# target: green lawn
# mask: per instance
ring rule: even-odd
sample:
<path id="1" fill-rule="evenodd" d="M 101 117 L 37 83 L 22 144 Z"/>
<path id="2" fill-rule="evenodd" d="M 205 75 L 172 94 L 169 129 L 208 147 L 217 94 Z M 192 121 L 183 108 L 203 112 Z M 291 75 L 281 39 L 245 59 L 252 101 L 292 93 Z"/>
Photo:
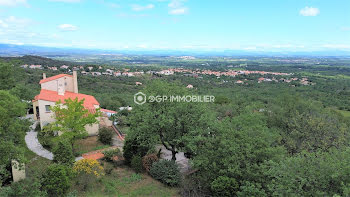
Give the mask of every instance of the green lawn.
<path id="1" fill-rule="evenodd" d="M 110 147 L 109 145 L 105 145 L 98 140 L 97 136 L 91 136 L 93 137 L 89 137 L 75 141 L 74 146 L 74 151 L 76 156 L 79 156 L 85 153 L 90 152 L 97 150 L 106 148 Z"/>
<path id="2" fill-rule="evenodd" d="M 79 185 L 74 185 L 70 191 L 76 191 L 80 197 L 91 197 L 116 196 L 120 197 L 127 196 L 150 196 L 155 197 L 160 196 L 164 197 L 169 196 L 169 197 L 176 196 L 180 196 L 178 193 L 178 188 L 174 188 L 168 187 L 157 181 L 153 179 L 147 174 L 137 174 L 132 170 L 128 167 L 123 165 L 115 167 L 110 174 L 107 174 L 89 187 L 87 191 L 82 191 Z M 112 164 L 103 162 L 105 169 L 108 165 L 111 168 Z"/>

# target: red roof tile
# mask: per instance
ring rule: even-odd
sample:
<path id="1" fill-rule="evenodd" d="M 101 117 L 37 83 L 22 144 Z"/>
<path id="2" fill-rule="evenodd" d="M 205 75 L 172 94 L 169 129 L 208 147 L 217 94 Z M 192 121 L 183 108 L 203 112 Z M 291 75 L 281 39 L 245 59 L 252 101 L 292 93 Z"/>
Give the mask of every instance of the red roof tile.
<path id="1" fill-rule="evenodd" d="M 59 94 L 55 91 L 48 90 L 44 89 L 42 89 L 39 95 L 35 96 L 35 100 L 44 100 L 49 101 L 56 102 L 60 100 L 64 103 L 64 100 L 69 98 L 73 99 L 78 98 L 79 101 L 85 98 L 83 106 L 87 109 L 95 110 L 94 105 L 99 105 L 99 103 L 95 98 L 94 96 L 77 93 L 66 91 L 64 95 L 57 95 Z"/>
<path id="2" fill-rule="evenodd" d="M 101 110 L 101 112 L 112 113 L 117 113 L 117 112 L 112 110 L 104 109 L 101 108 L 100 112 Z"/>
<path id="3" fill-rule="evenodd" d="M 64 74 L 60 74 L 58 75 L 54 75 L 56 76 L 49 77 L 45 79 L 40 80 L 39 84 L 40 84 L 50 81 L 58 79 L 62 77 L 72 77 L 72 75 Z"/>

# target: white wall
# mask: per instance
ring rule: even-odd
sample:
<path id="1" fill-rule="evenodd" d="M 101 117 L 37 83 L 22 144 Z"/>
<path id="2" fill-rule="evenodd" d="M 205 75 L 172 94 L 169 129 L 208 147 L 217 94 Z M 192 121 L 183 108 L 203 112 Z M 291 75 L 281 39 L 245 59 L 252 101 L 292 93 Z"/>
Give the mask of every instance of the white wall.
<path id="1" fill-rule="evenodd" d="M 55 102 L 40 100 L 38 100 L 39 109 L 40 121 L 40 125 L 42 129 L 45 125 L 46 125 L 55 121 L 55 114 L 52 112 L 46 112 L 45 104 L 46 105 L 54 106 L 55 104 Z"/>
<path id="2" fill-rule="evenodd" d="M 54 91 L 58 91 L 58 84 L 63 84 L 65 88 L 65 91 L 69 91 L 72 92 L 74 91 L 73 87 L 74 87 L 73 77 L 69 77 L 65 76 L 67 77 L 62 77 L 58 79 L 46 82 L 41 84 L 41 89 L 51 90 Z"/>

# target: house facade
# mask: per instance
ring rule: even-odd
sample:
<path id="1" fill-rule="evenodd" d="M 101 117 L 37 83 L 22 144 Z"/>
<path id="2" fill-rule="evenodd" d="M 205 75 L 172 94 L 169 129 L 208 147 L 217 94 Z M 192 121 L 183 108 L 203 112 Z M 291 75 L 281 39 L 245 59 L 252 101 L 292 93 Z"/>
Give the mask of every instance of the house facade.
<path id="1" fill-rule="evenodd" d="M 50 109 L 50 107 L 56 105 L 56 102 L 61 101 L 63 104 L 65 100 L 69 98 L 73 99 L 78 98 L 79 101 L 84 99 L 84 107 L 91 113 L 95 113 L 96 109 L 100 108 L 100 104 L 94 97 L 90 95 L 82 94 L 78 93 L 78 88 L 77 75 L 76 71 L 73 71 L 73 75 L 61 74 L 46 78 L 46 74 L 43 72 L 43 78 L 40 82 L 41 87 L 41 91 L 39 95 L 35 96 L 33 103 L 34 119 L 39 121 L 42 129 L 46 125 L 55 121 L 55 115 Z M 99 128 L 99 123 L 94 124 L 86 126 L 86 130 L 89 135 L 97 135 Z M 100 123 L 100 117 L 98 121 Z"/>

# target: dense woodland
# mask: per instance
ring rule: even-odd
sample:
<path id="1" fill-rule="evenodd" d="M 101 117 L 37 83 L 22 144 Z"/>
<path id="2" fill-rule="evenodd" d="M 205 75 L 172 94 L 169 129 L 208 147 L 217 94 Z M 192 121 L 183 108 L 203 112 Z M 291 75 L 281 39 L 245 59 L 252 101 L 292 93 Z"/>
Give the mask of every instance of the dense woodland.
<path id="1" fill-rule="evenodd" d="M 296 61 L 302 58 L 267 58 L 257 57 L 238 61 L 223 58 L 188 60 L 169 60 L 165 58 L 160 62 L 135 60 L 136 64 L 128 64 L 120 60 L 117 65 L 109 64 L 101 65 L 107 68 L 142 70 L 156 70 L 161 68 L 181 66 L 185 68 L 221 70 L 234 69 L 257 70 L 294 73 L 294 77 L 306 77 L 316 85 L 307 85 L 270 82 L 257 83 L 258 75 L 219 78 L 211 76 L 196 78 L 177 74 L 170 76 L 144 75 L 139 77 L 87 76 L 78 75 L 79 92 L 94 95 L 100 103 L 102 108 L 117 110 L 123 106 L 133 106 L 133 111 L 122 115 L 123 123 L 128 129 L 123 156 L 130 164 L 134 156 L 143 157 L 155 151 L 155 145 L 162 144 L 175 155 L 182 151 L 190 160 L 192 171 L 184 176 L 177 186 L 182 196 L 350 196 L 350 60 L 333 58 L 305 58 L 305 61 Z M 25 114 L 25 108 L 31 105 L 20 100 L 30 101 L 40 90 L 39 82 L 44 71 L 49 76 L 55 75 L 63 71 L 35 70 L 19 68 L 21 64 L 74 65 L 78 64 L 35 57 L 22 58 L 1 58 L 0 63 L 1 114 L 2 118 L 0 129 L 0 173 L 4 186 L 8 175 L 7 168 L 11 159 L 25 160 L 24 135 L 28 124 L 17 118 Z M 186 95 L 190 94 L 201 95 L 215 95 L 215 103 L 147 103 L 140 106 L 133 103 L 133 94 L 142 91 L 150 95 Z M 236 79 L 247 79 L 246 84 L 235 84 Z M 190 83 L 195 87 L 191 89 L 184 88 Z M 134 82 L 142 82 L 143 86 L 136 86 Z M 11 153 L 7 147 L 14 147 Z M 284 60 L 297 60 L 292 62 Z"/>

